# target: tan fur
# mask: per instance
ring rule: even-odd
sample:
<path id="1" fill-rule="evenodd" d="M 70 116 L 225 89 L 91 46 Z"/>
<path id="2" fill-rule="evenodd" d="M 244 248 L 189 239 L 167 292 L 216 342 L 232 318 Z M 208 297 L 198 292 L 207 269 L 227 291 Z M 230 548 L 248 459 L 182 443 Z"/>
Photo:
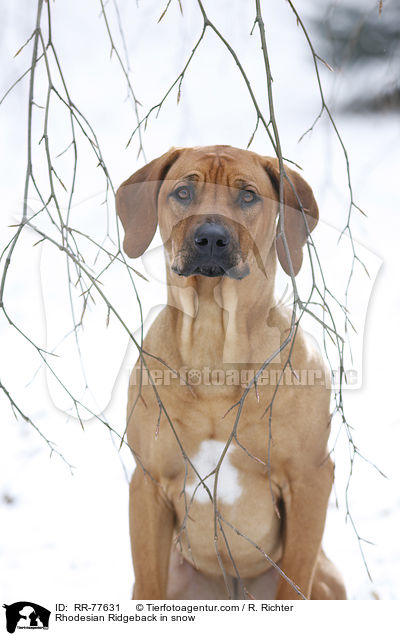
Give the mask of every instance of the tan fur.
<path id="1" fill-rule="evenodd" d="M 158 221 L 166 252 L 168 303 L 150 328 L 144 343 L 147 363 L 153 374 L 166 370 L 161 359 L 174 369 L 256 370 L 279 346 L 289 334 L 291 314 L 273 300 L 277 253 L 284 271 L 291 270 L 277 226 L 279 175 L 276 160 L 226 146 L 172 150 L 131 176 L 117 193 L 117 209 L 126 231 L 124 247 L 131 256 L 141 255 L 150 242 Z M 325 366 L 318 352 L 310 348 L 300 328 L 292 348 L 292 368 L 313 372 L 322 381 L 300 386 L 289 368 L 289 382 L 280 386 L 273 403 L 271 432 L 265 411 L 277 387 L 266 383 L 252 389 L 245 400 L 237 431 L 238 444 L 233 440 L 226 460 L 238 479 L 240 497 L 233 504 L 217 498 L 218 511 L 228 523 L 222 522 L 230 553 L 219 530 L 217 545 L 232 593 L 237 573 L 232 564 L 231 555 L 248 592 L 257 598 L 300 599 L 286 579 L 281 578 L 254 544 L 271 557 L 307 598 L 346 598 L 341 578 L 321 550 L 327 504 L 333 480 L 333 464 L 326 451 L 330 428 L 330 392 L 325 385 Z M 190 388 L 179 378 L 171 378 L 170 384 L 156 387 L 171 421 L 162 413 L 152 386 L 144 385 L 139 400 L 137 383 L 130 383 L 128 406 L 128 440 L 149 474 L 137 467 L 131 483 L 130 510 L 132 549 L 135 573 L 134 598 L 226 598 L 228 594 L 216 553 L 213 503 L 197 499 L 190 501 L 196 479 L 181 450 L 193 461 L 205 441 L 228 442 L 238 409 L 231 407 L 240 400 L 244 386 L 194 382 Z M 202 219 L 221 218 L 238 248 L 234 271 L 241 279 L 224 276 L 178 275 L 187 259 L 186 245 Z M 288 169 L 291 184 L 285 182 L 285 233 L 295 275 L 300 268 L 307 231 L 315 227 L 319 212 L 310 188 L 298 174 Z M 196 199 L 185 208 L 170 194 L 189 176 L 196 189 Z M 249 187 L 263 197 L 254 208 L 243 210 L 235 203 L 237 190 Z M 288 356 L 290 345 L 267 367 L 279 374 Z M 251 539 L 251 543 L 234 531 L 229 524 Z M 268 451 L 270 447 L 270 472 L 268 476 Z M 185 502 L 191 508 L 185 518 Z"/>

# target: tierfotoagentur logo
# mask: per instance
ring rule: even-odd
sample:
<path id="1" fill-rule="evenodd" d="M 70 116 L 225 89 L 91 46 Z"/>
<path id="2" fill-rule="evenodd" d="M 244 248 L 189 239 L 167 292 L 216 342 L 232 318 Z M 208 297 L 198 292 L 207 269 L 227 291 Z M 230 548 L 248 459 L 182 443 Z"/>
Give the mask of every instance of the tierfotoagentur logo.
<path id="1" fill-rule="evenodd" d="M 8 605 L 4 604 L 3 607 L 6 611 L 6 626 L 8 633 L 14 633 L 16 629 L 48 629 L 49 621 L 51 612 L 45 608 L 35 603 L 28 601 L 21 601 Z"/>

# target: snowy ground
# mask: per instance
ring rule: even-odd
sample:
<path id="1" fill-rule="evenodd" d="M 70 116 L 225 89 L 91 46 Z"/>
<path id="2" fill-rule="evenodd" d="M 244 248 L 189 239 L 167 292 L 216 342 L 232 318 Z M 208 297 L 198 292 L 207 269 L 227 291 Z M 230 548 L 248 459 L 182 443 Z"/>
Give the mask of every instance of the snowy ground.
<path id="1" fill-rule="evenodd" d="M 65 462 L 55 454 L 50 457 L 47 445 L 32 427 L 12 415 L 4 396 L 0 396 L 1 421 L 0 544 L 0 598 L 15 599 L 25 595 L 79 597 L 89 593 L 92 598 L 129 598 L 133 581 L 127 523 L 127 483 L 134 464 L 126 450 L 118 453 L 118 444 L 101 422 L 87 421 L 83 431 L 76 419 L 65 414 L 65 398 L 45 371 L 31 349 L 3 322 L 1 326 L 1 379 L 21 407 L 73 467 L 72 474 Z M 400 510 L 398 447 L 400 440 L 397 400 L 397 328 L 400 294 L 396 273 L 398 269 L 399 204 L 398 181 L 400 123 L 397 117 L 385 116 L 352 117 L 337 115 L 337 123 L 348 148 L 357 203 L 368 213 L 368 219 L 354 213 L 353 233 L 371 268 L 371 282 L 358 269 L 352 289 L 352 305 L 360 335 L 355 345 L 362 353 L 357 362 L 363 386 L 345 392 L 347 412 L 359 449 L 388 476 L 385 480 L 369 465 L 358 459 L 351 482 L 350 507 L 359 534 L 374 545 L 363 544 L 373 581 L 369 581 L 352 527 L 345 523 L 344 491 L 347 475 L 347 444 L 340 444 L 336 457 L 338 510 L 331 499 L 325 538 L 325 549 L 343 572 L 351 599 L 400 599 L 400 551 L 398 541 Z M 346 175 L 342 152 L 325 119 L 299 145 L 296 141 L 317 115 L 319 106 L 316 84 L 306 46 L 285 2 L 267 11 L 276 108 L 285 155 L 302 165 L 319 203 L 323 222 L 315 235 L 332 284 L 343 288 L 344 274 L 340 253 L 335 251 L 336 239 L 345 222 L 347 207 Z M 95 0 L 83 4 L 76 1 L 54 4 L 54 41 L 58 43 L 72 95 L 99 134 L 104 153 L 116 186 L 140 165 L 136 161 L 137 145 L 124 149 L 134 121 L 118 66 L 109 61 L 104 29 Z M 148 160 L 174 145 L 224 143 L 245 148 L 256 121 L 234 64 L 209 34 L 183 84 L 180 104 L 176 107 L 176 92 L 165 105 L 157 120 L 152 119 L 144 138 Z M 184 20 L 174 4 L 162 23 L 156 24 L 164 4 L 155 1 L 134 7 L 132 3 L 121 3 L 121 12 L 127 33 L 137 95 L 146 109 L 156 102 L 179 72 L 199 33 L 199 19 L 194 4 L 184 8 Z M 54 345 L 71 327 L 63 284 L 63 260 L 48 247 L 33 250 L 34 236 L 27 234 L 14 256 L 6 298 L 12 317 L 43 345 Z M 127 340 L 112 320 L 107 330 L 105 309 L 91 312 L 81 341 L 91 390 L 85 393 L 69 339 L 58 349 L 63 375 L 117 431 L 123 432 L 128 374 L 136 353 L 126 352 Z M 4 227 L 16 220 L 22 197 L 25 162 L 26 83 L 20 83 L 0 108 L 2 137 L 1 180 L 3 207 L 2 248 L 10 234 Z M 235 45 L 262 102 L 264 83 L 256 34 L 249 46 L 247 37 L 253 22 L 252 12 L 237 2 L 221 1 L 210 13 Z M 12 56 L 30 34 L 34 20 L 34 9 L 23 12 L 10 1 L 2 11 L 8 27 L 1 46 L 2 92 L 29 66 L 30 52 L 25 52 L 12 61 Z M 92 161 L 83 153 L 74 223 L 95 232 L 103 192 Z M 150 260 L 137 266 L 150 274 L 151 284 L 139 283 L 146 314 L 164 300 L 164 287 L 156 278 Z M 117 274 L 107 280 L 133 329 L 139 327 L 138 314 Z M 340 75 L 331 78 L 325 69 L 322 73 L 328 96 L 346 88 Z M 260 153 L 272 154 L 263 136 L 258 133 L 251 148 Z M 57 149 L 61 151 L 63 133 L 60 129 Z"/>

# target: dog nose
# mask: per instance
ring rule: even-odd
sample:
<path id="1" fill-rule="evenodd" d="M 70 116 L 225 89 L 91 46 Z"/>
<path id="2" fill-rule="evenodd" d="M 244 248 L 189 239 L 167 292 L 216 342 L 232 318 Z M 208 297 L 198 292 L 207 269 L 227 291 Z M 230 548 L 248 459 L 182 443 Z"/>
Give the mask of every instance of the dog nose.
<path id="1" fill-rule="evenodd" d="M 228 247 L 230 240 L 230 235 L 228 230 L 222 225 L 215 223 L 206 222 L 197 228 L 194 237 L 194 242 L 197 249 L 200 253 L 209 256 L 216 254 L 220 254 Z"/>

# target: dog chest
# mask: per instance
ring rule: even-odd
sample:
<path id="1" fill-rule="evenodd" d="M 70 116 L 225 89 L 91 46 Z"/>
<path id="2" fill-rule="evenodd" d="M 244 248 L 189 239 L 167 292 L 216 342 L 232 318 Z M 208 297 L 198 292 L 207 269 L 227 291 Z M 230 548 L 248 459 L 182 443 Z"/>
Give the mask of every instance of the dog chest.
<path id="1" fill-rule="evenodd" d="M 280 521 L 276 513 L 267 475 L 259 463 L 252 459 L 236 444 L 232 442 L 226 449 L 226 441 L 207 439 L 200 442 L 188 456 L 185 468 L 172 479 L 164 480 L 163 485 L 176 512 L 176 533 L 185 558 L 190 562 L 194 561 L 201 571 L 213 575 L 221 575 L 215 549 L 214 534 L 214 522 L 217 517 L 219 551 L 228 571 L 234 576 L 233 566 L 229 556 L 231 550 L 244 576 L 249 572 L 261 573 L 269 566 L 262 551 L 277 558 L 280 547 Z M 271 483 L 276 502 L 279 495 L 275 485 Z M 248 469 L 256 463 L 260 466 L 256 472 Z M 223 534 L 228 541 L 228 549 Z"/>
<path id="2" fill-rule="evenodd" d="M 240 471 L 232 462 L 232 446 L 228 447 L 225 454 L 225 446 L 224 442 L 212 439 L 202 441 L 195 456 L 193 457 L 192 462 L 194 469 L 186 485 L 186 491 L 189 496 L 200 503 L 207 503 L 216 488 L 218 499 L 224 503 L 232 505 L 236 503 L 241 495 L 243 490 L 240 481 Z"/>

